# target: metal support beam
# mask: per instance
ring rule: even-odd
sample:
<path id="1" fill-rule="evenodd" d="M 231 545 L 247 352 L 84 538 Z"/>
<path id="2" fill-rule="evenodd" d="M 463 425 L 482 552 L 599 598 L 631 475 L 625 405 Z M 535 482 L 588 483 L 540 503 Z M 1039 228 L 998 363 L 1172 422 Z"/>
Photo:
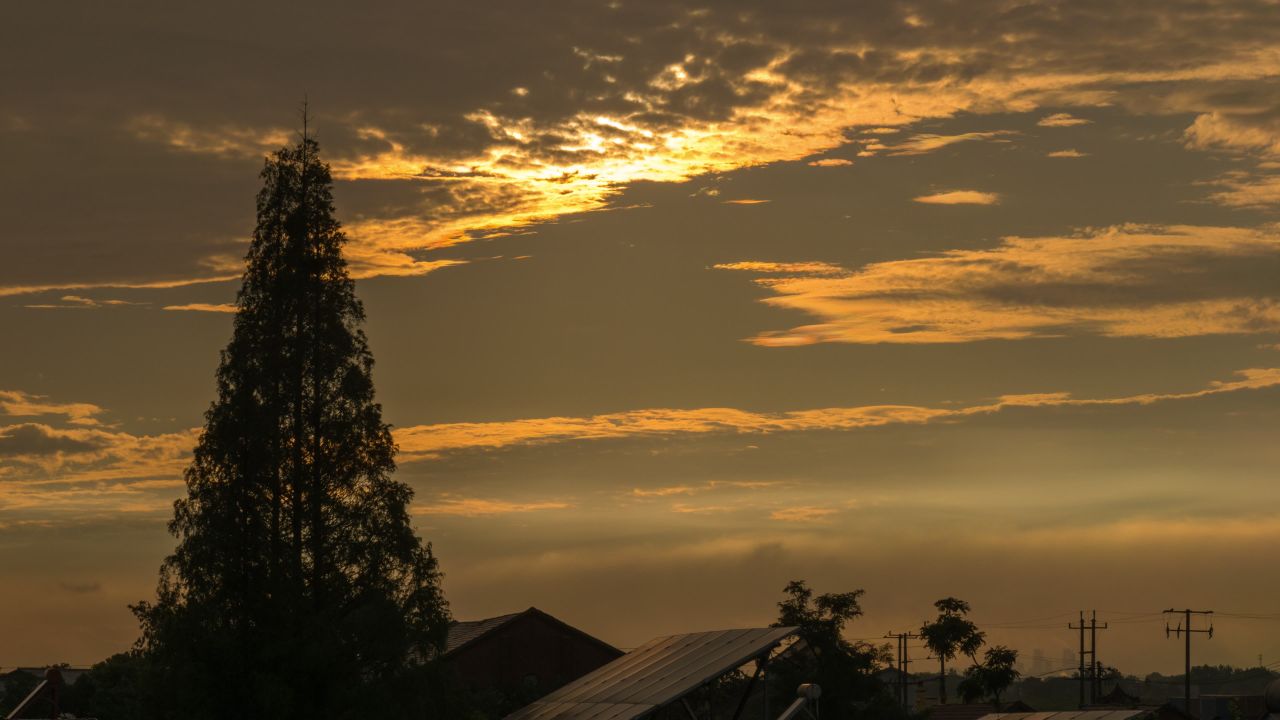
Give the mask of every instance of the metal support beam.
<path id="1" fill-rule="evenodd" d="M 768 655 L 756 659 L 756 668 L 743 693 L 731 720 L 740 720 L 742 714 L 745 709 L 748 699 L 754 687 L 761 675 L 768 661 Z"/>

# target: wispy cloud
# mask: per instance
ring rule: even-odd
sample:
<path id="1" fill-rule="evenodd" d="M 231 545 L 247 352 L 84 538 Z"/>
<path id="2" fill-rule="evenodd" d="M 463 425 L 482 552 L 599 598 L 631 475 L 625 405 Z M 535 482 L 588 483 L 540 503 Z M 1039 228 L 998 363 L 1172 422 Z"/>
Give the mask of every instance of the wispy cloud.
<path id="1" fill-rule="evenodd" d="M 25 308 L 36 309 L 94 309 L 108 307 L 114 307 L 144 305 L 149 304 L 144 302 L 134 302 L 116 299 L 95 299 L 74 295 L 65 295 L 60 298 L 60 303 L 28 304 L 24 305 Z"/>
<path id="2" fill-rule="evenodd" d="M 660 498 L 674 496 L 684 496 L 700 494 L 720 490 L 759 490 L 776 488 L 784 484 L 778 481 L 746 481 L 724 480 L 713 480 L 697 485 L 689 485 L 669 486 L 650 488 L 633 488 L 630 494 L 640 498 Z"/>
<path id="3" fill-rule="evenodd" d="M 1036 124 L 1043 127 L 1069 127 L 1089 124 L 1093 121 L 1086 119 L 1077 117 L 1065 112 L 1048 115 L 1041 118 Z"/>
<path id="4" fill-rule="evenodd" d="M 445 494 L 433 501 L 423 504 L 415 504 L 412 508 L 413 515 L 442 515 L 472 517 L 482 517 L 550 510 L 558 510 L 572 508 L 571 504 L 559 501 L 542 501 L 516 502 L 507 500 L 456 496 Z"/>
<path id="5" fill-rule="evenodd" d="M 649 489 L 641 488 L 635 488 L 631 491 L 634 496 L 643 498 L 648 497 L 667 497 L 675 495 L 689 495 L 697 492 L 697 488 L 689 486 L 669 486 Z"/>
<path id="6" fill-rule="evenodd" d="M 1280 156 L 1280 115 L 1275 112 L 1253 112 L 1233 113 L 1222 111 L 1214 111 L 1198 115 L 1191 125 L 1184 131 L 1184 141 L 1189 148 L 1200 150 L 1260 151 L 1264 156 Z"/>
<path id="7" fill-rule="evenodd" d="M 867 149 L 883 149 L 888 155 L 897 156 L 918 155 L 932 152 L 958 143 L 979 141 L 1002 142 L 1008 142 L 1008 137 L 1018 134 L 1012 131 L 1000 130 L 984 132 L 974 132 L 951 135 L 945 135 L 925 133 L 913 135 L 903 141 L 891 146 L 884 146 L 877 143 Z"/>
<path id="8" fill-rule="evenodd" d="M 15 390 L 0 390 L 0 413 L 10 416 L 19 417 L 62 416 L 70 423 L 77 425 L 96 425 L 100 423 L 95 416 L 102 414 L 104 409 L 94 404 L 79 402 L 68 403 L 51 401 L 47 396 L 37 395 Z"/>
<path id="9" fill-rule="evenodd" d="M 160 280 L 144 282 L 122 282 L 111 280 L 88 283 L 79 282 L 73 283 L 33 284 L 0 285 L 0 297 L 6 297 L 54 291 L 108 289 L 169 289 L 241 279 L 238 273 L 220 272 L 206 276 L 167 280 Z"/>
<path id="10" fill-rule="evenodd" d="M 1088 156 L 1088 154 L 1074 149 L 1065 149 L 1047 153 L 1047 157 L 1054 158 L 1080 158 Z"/>
<path id="11" fill-rule="evenodd" d="M 800 523 L 828 522 L 831 516 L 838 512 L 837 508 L 812 506 L 797 506 L 778 509 L 770 513 L 770 519 L 778 521 Z"/>
<path id="12" fill-rule="evenodd" d="M 172 305 L 166 305 L 162 309 L 168 311 L 186 311 L 220 313 L 235 313 L 237 310 L 237 305 L 228 303 L 220 304 L 198 303 L 188 303 L 190 304 Z"/>
<path id="13" fill-rule="evenodd" d="M 1155 227 L 1126 225 L 1065 237 L 1007 238 L 994 249 L 948 251 L 938 256 L 876 263 L 838 276 L 760 277 L 756 282 L 773 293 L 764 303 L 805 312 L 821 322 L 759 334 L 750 341 L 763 346 L 790 346 L 829 342 L 868 343 L 939 343 L 1087 334 L 1117 337 L 1180 337 L 1212 334 L 1269 332 L 1280 328 L 1280 292 L 1259 261 L 1280 257 L 1280 237 L 1267 230 L 1190 226 Z"/>
<path id="14" fill-rule="evenodd" d="M 1218 189 L 1209 194 L 1209 200 L 1228 207 L 1241 208 L 1266 208 L 1280 205 L 1280 174 L 1272 172 L 1231 171 L 1211 180 L 1199 184 Z"/>
<path id="15" fill-rule="evenodd" d="M 501 422 L 440 424 L 400 428 L 393 432 L 405 464 L 463 451 L 480 451 L 589 440 L 729 434 L 765 434 L 822 431 L 854 431 L 867 428 L 957 421 L 1019 409 L 1142 406 L 1280 386 L 1280 368 L 1251 368 L 1197 390 L 1097 398 L 1078 398 L 1060 392 L 1008 395 L 977 405 L 940 407 L 888 405 L 821 408 L 768 413 L 721 408 L 639 410 L 586 417 L 535 418 Z M 69 513 L 129 513 L 166 514 L 199 435 L 199 428 L 151 436 L 87 427 L 54 428 L 37 422 L 0 427 L 0 512 L 38 511 L 47 517 Z M 782 505 L 777 481 L 712 480 L 704 483 L 633 489 L 626 494 L 641 501 L 691 497 L 671 507 L 675 513 L 704 513 L 769 509 L 782 522 L 820 521 L 828 505 Z M 476 517 L 571 509 L 575 502 L 566 498 L 494 498 L 445 493 L 412 507 L 416 515 Z M 693 502 L 692 497 L 720 493 L 710 503 Z M 758 500 L 743 494 L 765 493 Z"/>
<path id="16" fill-rule="evenodd" d="M 38 483 L 82 483 L 127 480 L 157 479 L 178 484 L 199 435 L 198 429 L 155 435 L 140 435 L 94 427 L 74 427 L 60 428 L 41 423 L 23 423 L 0 427 L 0 456 L 4 457 L 7 480 L 20 480 Z"/>
<path id="17" fill-rule="evenodd" d="M 744 261 L 740 262 L 715 264 L 712 269 L 731 270 L 773 274 L 816 275 L 830 275 L 847 274 L 847 270 L 839 265 L 823 262 L 780 262 L 758 261 Z"/>
<path id="18" fill-rule="evenodd" d="M 260 130 L 255 128 L 226 125 L 210 127 L 200 127 L 155 114 L 134 117 L 125 125 L 139 139 L 162 143 L 181 151 L 233 156 L 261 157 L 293 141 L 295 134 L 285 129 Z"/>
<path id="19" fill-rule="evenodd" d="M 771 200 L 763 199 L 752 199 L 749 198 L 745 199 L 738 199 L 724 200 L 722 204 L 739 205 L 754 205 L 767 203 Z"/>
<path id="20" fill-rule="evenodd" d="M 843 158 L 824 158 L 810 161 L 807 164 L 814 167 L 842 167 L 851 166 L 855 163 L 851 160 Z"/>
<path id="21" fill-rule="evenodd" d="M 992 205 L 999 203 L 1001 197 L 996 193 L 968 190 L 953 190 L 915 197 L 914 202 L 930 204 L 955 205 L 965 204 Z"/>
<path id="22" fill-rule="evenodd" d="M 1240 371 L 1234 380 L 1213 382 L 1206 388 L 1187 392 L 1143 394 L 1099 399 L 1075 398 L 1066 393 L 1023 394 L 1003 396 L 991 403 L 962 407 L 932 407 L 908 405 L 882 405 L 824 408 L 773 413 L 762 413 L 729 408 L 651 409 L 584 417 L 531 418 L 512 421 L 426 425 L 396 429 L 395 436 L 404 462 L 435 458 L 449 452 L 498 449 L 574 441 L 717 433 L 740 434 L 768 434 L 786 432 L 849 430 L 896 425 L 918 425 L 938 421 L 951 421 L 999 412 L 1012 408 L 1036 408 L 1141 405 L 1280 386 L 1280 368 L 1259 368 Z M 637 498 L 696 494 L 699 486 L 681 485 L 631 491 Z"/>

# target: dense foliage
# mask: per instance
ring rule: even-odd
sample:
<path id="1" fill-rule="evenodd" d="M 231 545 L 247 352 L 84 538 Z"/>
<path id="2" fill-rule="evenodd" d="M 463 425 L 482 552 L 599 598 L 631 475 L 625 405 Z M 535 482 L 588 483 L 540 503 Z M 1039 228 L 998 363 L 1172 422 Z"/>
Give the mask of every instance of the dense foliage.
<path id="1" fill-rule="evenodd" d="M 1016 668 L 1018 652 L 1003 645 L 997 645 L 987 649 L 982 662 L 976 663 L 967 670 L 959 688 L 962 698 L 966 702 L 976 702 L 990 697 L 996 709 L 1000 708 L 1001 696 L 1021 675 Z"/>
<path id="2" fill-rule="evenodd" d="M 934 604 L 939 613 L 934 621 L 923 623 L 920 634 L 925 644 L 940 664 L 939 686 L 941 703 L 945 704 L 947 700 L 946 689 L 946 663 L 961 654 L 969 657 L 975 665 L 979 663 L 976 654 L 985 642 L 985 634 L 979 630 L 976 625 L 966 617 L 970 609 L 968 603 L 953 597 L 949 597 L 938 600 Z"/>
<path id="3" fill-rule="evenodd" d="M 779 615 L 774 627 L 793 626 L 798 628 L 799 642 L 777 660 L 768 670 L 780 702 L 790 702 L 795 696 L 795 688 L 802 683 L 816 683 L 822 688 L 821 709 L 823 718 L 836 719 L 876 716 L 882 718 L 895 717 L 902 714 L 893 693 L 878 680 L 876 672 L 891 662 L 886 648 L 862 642 L 850 642 L 844 635 L 847 624 L 863 614 L 860 602 L 864 590 L 816 595 L 803 581 L 791 581 L 784 590 L 784 599 L 778 603 Z"/>
<path id="4" fill-rule="evenodd" d="M 318 159 L 318 143 L 305 136 L 297 145 L 277 151 L 264 165 L 254 232 L 230 340 L 217 373 L 217 394 L 186 476 L 187 496 L 176 503 L 170 529 L 180 542 L 162 567 L 156 600 L 134 607 L 144 630 L 138 649 L 145 660 L 150 710 L 161 717 L 201 718 L 420 717 L 441 714 L 437 663 L 449 619 L 433 552 L 412 531 L 408 510 L 411 488 L 391 478 L 396 448 L 373 395 L 372 360 L 361 326 L 365 317 L 341 252 L 346 239 L 334 214 L 329 167 Z"/>

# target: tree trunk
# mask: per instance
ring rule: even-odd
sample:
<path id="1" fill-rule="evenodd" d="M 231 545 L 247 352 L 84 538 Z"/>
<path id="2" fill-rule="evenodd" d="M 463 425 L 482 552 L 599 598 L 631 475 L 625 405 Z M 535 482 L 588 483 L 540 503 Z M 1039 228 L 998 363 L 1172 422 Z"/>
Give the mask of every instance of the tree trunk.
<path id="1" fill-rule="evenodd" d="M 946 673 L 945 658 L 940 658 L 940 703 L 945 705 L 947 701 L 946 686 Z"/>

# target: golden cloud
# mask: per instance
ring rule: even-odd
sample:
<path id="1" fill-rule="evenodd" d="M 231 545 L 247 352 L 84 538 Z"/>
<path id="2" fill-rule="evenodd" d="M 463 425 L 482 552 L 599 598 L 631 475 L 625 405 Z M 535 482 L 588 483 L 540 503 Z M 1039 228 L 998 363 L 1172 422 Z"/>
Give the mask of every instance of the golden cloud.
<path id="1" fill-rule="evenodd" d="M 692 494 L 698 490 L 689 486 L 670 486 L 650 489 L 636 488 L 632 489 L 632 494 L 637 497 L 666 497 L 674 495 L 685 495 Z"/>
<path id="2" fill-rule="evenodd" d="M 778 262 L 756 261 L 744 261 L 740 262 L 715 264 L 712 269 L 733 270 L 761 273 L 773 273 L 807 275 L 840 275 L 847 274 L 847 270 L 840 266 L 834 264 L 822 262 Z"/>
<path id="3" fill-rule="evenodd" d="M 847 430 L 895 425 L 916 425 L 996 413 L 1013 408 L 1032 408 L 1143 405 L 1280 386 L 1280 368 L 1256 368 L 1239 371 L 1235 380 L 1215 381 L 1203 389 L 1179 393 L 1152 393 L 1101 399 L 1075 398 L 1064 392 L 1002 396 L 992 403 L 956 408 L 892 405 L 823 408 L 772 413 L 761 413 L 728 408 L 674 409 L 650 409 L 583 417 L 533 418 L 509 421 L 426 425 L 395 429 L 394 434 L 404 462 L 432 459 L 449 452 L 498 449 L 573 441 L 716 433 L 765 434 L 788 432 Z M 634 496 L 647 497 L 696 493 L 701 489 L 694 486 L 674 486 L 667 488 L 632 490 Z"/>
<path id="4" fill-rule="evenodd" d="M 1066 149 L 1048 152 L 1046 157 L 1055 158 L 1080 158 L 1088 156 L 1088 153 L 1084 153 L 1074 149 Z"/>
<path id="5" fill-rule="evenodd" d="M 166 305 L 162 309 L 168 311 L 186 311 L 220 313 L 236 313 L 238 308 L 235 304 L 226 303 L 220 304 L 198 303 L 191 303 L 179 305 Z"/>
<path id="6" fill-rule="evenodd" d="M 1265 281 L 1246 288 L 1240 281 L 1253 260 L 1280 256 L 1280 237 L 1269 230 L 1188 226 L 1156 227 L 1125 225 L 1065 237 L 1007 238 L 993 249 L 946 251 L 941 256 L 876 263 L 842 275 L 759 278 L 756 282 L 773 293 L 763 302 L 815 316 L 821 322 L 757 335 L 750 342 L 771 347 L 805 345 L 823 342 L 870 343 L 943 343 L 1053 336 L 1082 332 L 1114 337 L 1183 337 L 1196 335 L 1270 332 L 1280 328 L 1280 300 Z M 1215 277 L 1206 260 L 1240 263 L 1239 269 Z"/>
<path id="7" fill-rule="evenodd" d="M 979 141 L 1008 142 L 1005 138 L 1018 133 L 1011 131 L 1002 131 L 972 132 L 953 135 L 923 134 L 916 134 L 893 146 L 885 146 L 878 144 L 870 145 L 867 149 L 886 149 L 888 155 L 896 156 L 917 155 L 932 152 L 957 143 Z"/>
<path id="8" fill-rule="evenodd" d="M 200 433 L 198 428 L 157 435 L 139 435 L 93 427 L 56 428 L 42 423 L 25 423 L 20 425 L 0 426 L 0 450 L 10 473 L 6 478 L 34 484 L 71 484 L 126 480 L 133 481 L 151 479 L 178 484 Z"/>
<path id="9" fill-rule="evenodd" d="M 1043 127 L 1068 127 L 1088 124 L 1093 122 L 1087 119 L 1076 117 L 1068 113 L 1063 112 L 1049 115 L 1042 118 L 1036 124 Z"/>
<path id="10" fill-rule="evenodd" d="M 1243 208 L 1264 208 L 1280 205 L 1280 175 L 1247 172 L 1243 171 L 1233 171 L 1224 174 L 1216 179 L 1200 183 L 1207 186 L 1221 188 L 1208 195 L 1211 201 L 1230 207 Z"/>
<path id="11" fill-rule="evenodd" d="M 999 203 L 1000 197 L 997 193 L 993 193 L 968 190 L 956 190 L 915 197 L 913 201 L 928 204 L 956 205 L 963 204 L 992 205 Z"/>
<path id="12" fill-rule="evenodd" d="M 135 283 L 110 281 L 98 283 L 65 283 L 53 284 L 0 286 L 0 297 L 5 297 L 46 292 L 58 290 L 88 290 L 109 288 L 114 289 L 168 289 L 241 279 L 239 273 L 229 274 L 221 272 L 212 276 L 167 280 L 161 280 Z"/>
<path id="13" fill-rule="evenodd" d="M 1184 140 L 1189 148 L 1201 150 L 1226 149 L 1240 151 L 1260 151 L 1265 155 L 1280 156 L 1280 120 L 1259 122 L 1256 116 L 1241 116 L 1216 111 L 1198 115 L 1184 133 Z"/>
<path id="14" fill-rule="evenodd" d="M 1084 88 L 1117 83 L 1262 77 L 1269 74 L 1274 58 L 1265 53 L 1244 54 L 1195 68 L 1155 72 L 1024 74 L 1011 81 L 980 77 L 962 82 L 950 80 L 914 85 L 866 82 L 850 84 L 815 102 L 811 91 L 769 68 L 727 80 L 752 95 L 768 90 L 756 105 L 740 107 L 728 118 L 713 121 L 684 118 L 677 125 L 652 123 L 645 118 L 662 113 L 667 94 L 697 80 L 681 65 L 671 65 L 659 74 L 646 92 L 634 91 L 627 98 L 641 109 L 620 115 L 581 112 L 565 120 L 541 124 L 527 117 L 506 117 L 485 109 L 466 116 L 491 136 L 484 151 L 449 160 L 409 150 L 386 131 L 372 126 L 360 129 L 366 137 L 383 139 L 383 151 L 334 161 L 335 177 L 347 179 L 410 179 L 436 185 L 447 184 L 452 197 L 465 198 L 418 216 L 360 221 L 349 224 L 353 256 L 363 247 L 363 256 L 352 260 L 361 275 L 416 274 L 436 268 L 408 261 L 407 250 L 447 246 L 571 214 L 601 209 L 627 184 L 636 181 L 681 182 L 696 176 L 774 162 L 798 160 L 844 145 L 848 127 L 871 126 L 863 132 L 877 138 L 921 119 L 948 117 L 960 112 L 1029 112 L 1045 102 L 1101 103 L 1109 94 Z M 947 135 L 919 134 L 891 147 L 874 140 L 865 146 L 865 155 L 883 151 L 898 155 L 920 154 L 965 141 L 1004 141 L 1010 130 Z M 1062 114 L 1045 117 L 1048 122 L 1077 124 L 1088 121 Z M 903 52 L 899 60 L 910 63 L 919 53 Z M 769 66 L 776 69 L 786 58 L 782 55 Z M 966 57 L 960 52 L 953 60 L 960 64 Z"/>
<path id="15" fill-rule="evenodd" d="M 52 415 L 64 416 L 68 422 L 78 425 L 96 425 L 100 423 L 94 416 L 102 414 L 104 410 L 99 406 L 89 403 L 65 403 L 51 402 L 46 396 L 29 394 L 21 391 L 8 391 L 0 390 L 0 413 L 16 417 L 34 417 Z"/>
<path id="16" fill-rule="evenodd" d="M 568 509 L 573 506 L 567 503 L 555 501 L 515 502 L 505 500 L 462 497 L 445 494 L 430 504 L 416 504 L 410 509 L 413 515 L 444 515 L 468 517 L 481 517 L 548 510 Z"/>
<path id="17" fill-rule="evenodd" d="M 798 506 L 778 509 L 770 513 L 770 519 L 778 521 L 810 523 L 828 521 L 838 510 L 834 508 L 813 506 Z"/>

